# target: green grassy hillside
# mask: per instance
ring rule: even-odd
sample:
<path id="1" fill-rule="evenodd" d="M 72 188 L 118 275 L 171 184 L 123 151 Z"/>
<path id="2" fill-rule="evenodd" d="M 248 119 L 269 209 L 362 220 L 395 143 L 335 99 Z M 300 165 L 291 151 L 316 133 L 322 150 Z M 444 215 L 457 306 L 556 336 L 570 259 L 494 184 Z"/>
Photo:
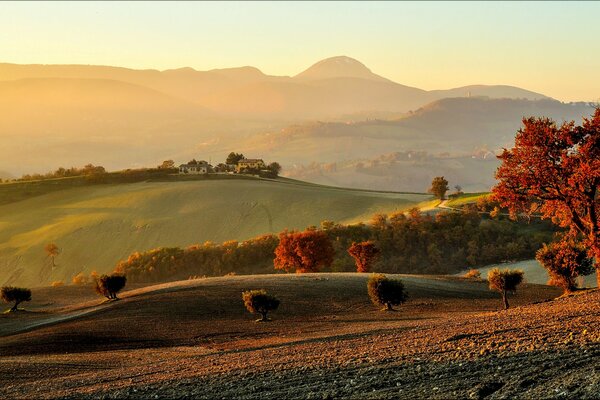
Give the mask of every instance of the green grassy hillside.
<path id="1" fill-rule="evenodd" d="M 95 269 L 101 272 L 110 271 L 119 260 L 127 258 L 132 252 L 146 250 L 162 246 L 183 246 L 210 241 L 242 240 L 270 232 L 278 232 L 286 228 L 304 228 L 309 225 L 317 225 L 325 219 L 346 223 L 367 219 L 374 213 L 404 209 L 431 197 L 426 195 L 365 191 L 320 186 L 289 180 L 273 181 L 254 179 L 208 180 L 83 185 L 46 191 L 40 189 L 28 196 L 7 185 L 0 193 L 0 284 L 36 285 L 58 280 L 69 282 L 74 275 L 82 271 L 89 272 Z M 61 250 L 54 268 L 43 247 L 50 242 L 56 243 Z M 2 199 L 2 194 L 12 196 L 11 200 Z"/>

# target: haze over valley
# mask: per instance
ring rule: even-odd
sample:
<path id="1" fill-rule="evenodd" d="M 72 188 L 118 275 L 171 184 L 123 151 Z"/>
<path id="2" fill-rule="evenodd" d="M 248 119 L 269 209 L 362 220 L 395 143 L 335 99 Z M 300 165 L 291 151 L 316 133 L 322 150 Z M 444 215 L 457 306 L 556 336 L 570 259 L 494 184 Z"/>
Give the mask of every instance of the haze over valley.
<path id="1" fill-rule="evenodd" d="M 343 55 L 320 61 L 295 76 L 269 76 L 252 67 L 245 67 L 199 71 L 189 68 L 166 70 L 137 70 L 118 67 L 78 65 L 32 65 L 0 64 L 0 135 L 5 144 L 0 150 L 0 173 L 4 177 L 40 172 L 93 162 L 111 170 L 155 165 L 165 159 L 185 160 L 198 157 L 217 160 L 232 150 L 278 160 L 284 167 L 284 175 L 321 183 L 362 188 L 421 191 L 430 167 L 437 165 L 468 190 L 487 190 L 493 182 L 490 173 L 497 165 L 492 154 L 509 144 L 524 115 L 546 116 L 559 120 L 579 119 L 593 110 L 588 103 L 561 103 L 544 95 L 516 87 L 501 85 L 475 85 L 445 90 L 427 91 L 399 84 L 376 74 L 357 60 Z M 414 160 L 410 152 L 420 153 Z"/>

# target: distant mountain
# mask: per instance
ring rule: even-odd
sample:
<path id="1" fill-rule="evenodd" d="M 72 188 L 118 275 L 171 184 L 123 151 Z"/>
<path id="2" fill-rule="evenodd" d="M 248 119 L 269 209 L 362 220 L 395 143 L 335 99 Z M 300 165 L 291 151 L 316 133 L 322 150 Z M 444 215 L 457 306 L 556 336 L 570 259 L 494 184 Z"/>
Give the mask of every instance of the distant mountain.
<path id="1" fill-rule="evenodd" d="M 336 56 L 319 61 L 304 71 L 294 77 L 297 80 L 318 80 L 336 78 L 355 78 L 364 79 L 382 82 L 390 82 L 389 80 L 373 73 L 362 63 L 352 58 L 344 56 Z"/>
<path id="2" fill-rule="evenodd" d="M 375 116 L 382 112 L 407 112 L 435 100 L 447 97 L 479 96 L 535 99 L 546 98 L 543 95 L 515 87 L 478 85 L 446 90 L 427 91 L 395 83 L 372 72 L 361 62 L 346 56 L 337 56 L 320 61 L 294 77 L 274 76 L 266 75 L 254 67 L 244 67 L 198 71 L 191 68 L 182 68 L 163 71 L 151 70 L 136 70 L 118 67 L 79 65 L 30 65 L 0 64 L 0 81 L 34 78 L 66 78 L 114 80 L 142 86 L 188 101 L 228 117 L 270 120 L 287 120 L 333 119 L 344 115 L 360 113 L 368 115 L 371 111 Z"/>
<path id="3" fill-rule="evenodd" d="M 0 147 L 0 168 L 17 174 L 46 171 L 57 166 L 81 165 L 90 162 L 112 169 L 150 165 L 163 159 L 218 158 L 243 146 L 258 156 L 299 164 L 377 157 L 394 149 L 402 142 L 402 149 L 463 152 L 466 146 L 474 147 L 472 135 L 481 135 L 479 142 L 494 146 L 501 138 L 505 142 L 523 113 L 529 112 L 529 103 L 486 103 L 475 99 L 482 95 L 491 98 L 535 99 L 546 98 L 540 94 L 509 86 L 470 86 L 448 90 L 428 91 L 395 83 L 372 72 L 363 64 L 349 57 L 339 56 L 320 61 L 294 77 L 270 76 L 251 66 L 200 71 L 189 68 L 164 70 L 137 70 L 119 67 L 84 65 L 32 65 L 0 64 L 0 137 L 5 145 Z M 441 144 L 439 136 L 442 132 L 455 134 L 455 141 Z M 356 132 L 353 140 L 341 142 L 331 134 L 346 136 L 348 132 Z M 449 102 L 435 102 L 449 96 L 462 98 Z M 478 111 L 475 104 L 489 104 Z M 373 118 L 397 119 L 373 122 Z M 318 133 L 324 137 L 313 141 L 313 136 Z M 505 104 L 496 109 L 490 104 Z M 339 121 L 324 124 L 314 121 Z M 307 137 L 296 135 L 308 131 Z"/>
<path id="4" fill-rule="evenodd" d="M 554 100 L 538 100 L 472 98 L 452 98 L 435 101 L 398 120 L 373 120 L 353 123 L 325 122 L 294 125 L 280 131 L 256 136 L 237 146 L 242 150 L 259 154 L 266 153 L 286 165 L 285 175 L 314 182 L 344 186 L 379 189 L 423 191 L 433 176 L 443 175 L 462 185 L 467 190 L 488 190 L 494 182 L 493 173 L 498 164 L 494 155 L 500 148 L 512 146 L 523 116 L 548 116 L 558 121 L 569 120 L 581 121 L 582 117 L 591 115 L 594 109 L 587 103 L 564 104 Z"/>

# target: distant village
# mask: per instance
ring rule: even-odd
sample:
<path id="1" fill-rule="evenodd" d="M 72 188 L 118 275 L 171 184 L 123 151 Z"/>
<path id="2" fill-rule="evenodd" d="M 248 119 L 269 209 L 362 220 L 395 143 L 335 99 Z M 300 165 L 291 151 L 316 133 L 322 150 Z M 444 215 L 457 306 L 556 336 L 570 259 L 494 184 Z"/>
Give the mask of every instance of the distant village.
<path id="1" fill-rule="evenodd" d="M 195 175 L 215 173 L 222 173 L 241 174 L 256 175 L 266 177 L 277 177 L 281 170 L 280 164 L 276 162 L 272 162 L 268 165 L 261 159 L 247 158 L 242 154 L 232 152 L 228 156 L 224 163 L 220 163 L 215 166 L 204 160 L 198 161 L 194 159 L 185 164 L 181 164 L 178 168 L 179 174 L 186 174 Z M 164 162 L 169 164 L 168 166 L 163 164 L 163 168 L 168 167 L 175 168 L 174 163 L 170 160 Z"/>

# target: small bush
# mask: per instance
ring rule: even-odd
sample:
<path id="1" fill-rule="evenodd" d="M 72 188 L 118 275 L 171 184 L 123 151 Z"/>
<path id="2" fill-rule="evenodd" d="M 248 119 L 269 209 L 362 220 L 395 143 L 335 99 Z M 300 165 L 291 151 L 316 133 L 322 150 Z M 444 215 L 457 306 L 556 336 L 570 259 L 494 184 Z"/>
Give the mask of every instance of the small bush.
<path id="1" fill-rule="evenodd" d="M 488 273 L 488 280 L 490 289 L 498 291 L 501 293 L 503 302 L 505 309 L 509 309 L 509 305 L 507 297 L 507 292 L 516 292 L 517 286 L 522 283 L 524 274 L 523 270 L 514 270 L 506 269 L 502 270 L 495 268 Z"/>
<path id="2" fill-rule="evenodd" d="M 2 300 L 8 303 L 15 302 L 14 306 L 9 311 L 17 311 L 17 308 L 20 303 L 26 301 L 31 301 L 31 290 L 26 288 L 11 287 L 7 286 L 0 289 L 0 296 Z"/>
<path id="3" fill-rule="evenodd" d="M 481 274 L 479 270 L 477 269 L 471 269 L 465 273 L 464 276 L 465 278 L 472 279 L 479 279 L 481 278 Z"/>
<path id="4" fill-rule="evenodd" d="M 95 280 L 95 289 L 97 293 L 102 295 L 106 297 L 111 300 L 118 300 L 117 293 L 123 289 L 126 283 L 126 276 L 117 274 L 113 274 L 111 275 L 103 275 Z"/>
<path id="5" fill-rule="evenodd" d="M 64 281 L 53 281 L 51 284 L 52 287 L 59 287 L 64 286 Z"/>
<path id="6" fill-rule="evenodd" d="M 399 305 L 406 301 L 407 297 L 404 288 L 404 286 L 401 280 L 394 280 L 388 279 L 384 274 L 375 274 L 369 278 L 367 285 L 368 289 L 368 293 L 371 300 L 375 305 L 380 305 L 385 306 L 384 310 L 393 310 L 393 306 Z"/>
<path id="7" fill-rule="evenodd" d="M 273 296 L 267 294 L 266 290 L 251 290 L 242 292 L 242 299 L 247 310 L 251 313 L 261 315 L 261 319 L 257 320 L 257 322 L 261 322 L 268 321 L 267 315 L 269 311 L 273 311 L 277 309 L 280 303 L 278 299 Z"/>

